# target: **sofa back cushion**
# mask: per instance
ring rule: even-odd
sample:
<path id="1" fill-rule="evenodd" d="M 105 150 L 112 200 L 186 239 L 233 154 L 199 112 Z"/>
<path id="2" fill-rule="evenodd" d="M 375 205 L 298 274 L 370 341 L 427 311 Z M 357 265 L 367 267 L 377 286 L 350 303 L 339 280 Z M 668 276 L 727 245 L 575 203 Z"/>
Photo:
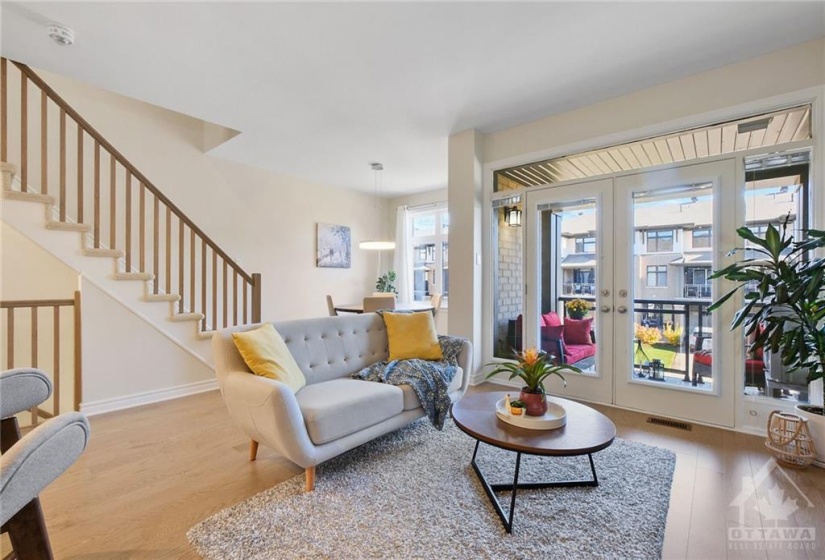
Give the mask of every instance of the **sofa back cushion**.
<path id="1" fill-rule="evenodd" d="M 378 314 L 353 314 L 332 317 L 326 317 L 273 323 L 304 375 L 308 384 L 347 376 L 351 373 L 378 361 L 388 359 L 386 327 Z M 258 328 L 260 324 L 234 327 L 217 332 L 213 337 L 212 345 L 218 382 L 222 384 L 222 376 L 231 371 L 250 371 L 232 340 L 232 332 L 246 331 Z"/>

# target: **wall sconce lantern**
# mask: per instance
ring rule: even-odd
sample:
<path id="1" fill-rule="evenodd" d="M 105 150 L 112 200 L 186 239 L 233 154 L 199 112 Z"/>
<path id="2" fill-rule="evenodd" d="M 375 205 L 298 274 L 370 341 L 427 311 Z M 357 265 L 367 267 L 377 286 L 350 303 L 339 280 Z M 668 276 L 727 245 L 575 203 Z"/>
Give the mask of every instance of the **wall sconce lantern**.
<path id="1" fill-rule="evenodd" d="M 520 227 L 522 224 L 522 211 L 518 207 L 514 206 L 513 207 L 505 208 L 505 214 L 506 220 L 509 226 L 514 227 Z"/>

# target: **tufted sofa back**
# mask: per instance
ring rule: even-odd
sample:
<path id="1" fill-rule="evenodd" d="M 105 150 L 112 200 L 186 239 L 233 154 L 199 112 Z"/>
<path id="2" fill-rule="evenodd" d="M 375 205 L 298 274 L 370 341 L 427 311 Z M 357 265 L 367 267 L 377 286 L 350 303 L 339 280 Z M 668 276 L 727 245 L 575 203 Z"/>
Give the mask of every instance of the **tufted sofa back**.
<path id="1" fill-rule="evenodd" d="M 386 329 L 383 321 L 377 314 L 369 313 L 317 318 L 272 323 L 283 339 L 310 384 L 346 376 L 368 365 L 387 358 L 388 348 Z M 231 333 L 257 329 L 261 324 L 252 324 L 225 329 L 214 333 L 212 343 L 216 374 L 220 385 L 224 375 L 231 371 L 250 371 L 233 343 Z"/>

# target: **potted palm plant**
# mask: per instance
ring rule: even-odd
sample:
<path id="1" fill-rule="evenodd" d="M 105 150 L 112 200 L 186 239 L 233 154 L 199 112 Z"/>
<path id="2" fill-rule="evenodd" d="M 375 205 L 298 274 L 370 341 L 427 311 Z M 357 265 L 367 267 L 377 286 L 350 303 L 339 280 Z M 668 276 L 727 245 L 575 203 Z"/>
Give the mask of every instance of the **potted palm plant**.
<path id="1" fill-rule="evenodd" d="M 496 365 L 495 369 L 486 376 L 487 380 L 500 373 L 510 373 L 508 380 L 519 377 L 524 383 L 519 398 L 525 405 L 527 416 L 543 416 L 547 411 L 547 406 L 544 382 L 548 377 L 555 375 L 561 378 L 566 387 L 566 381 L 561 372 L 582 373 L 580 369 L 570 365 L 564 364 L 556 365 L 552 363 L 552 356 L 534 348 L 529 348 L 520 353 L 516 352 L 516 362 L 493 363 L 488 365 Z"/>
<path id="2" fill-rule="evenodd" d="M 753 245 L 747 249 L 757 254 L 756 258 L 746 258 L 715 272 L 710 278 L 725 278 L 739 284 L 711 305 L 709 311 L 717 309 L 739 291 L 744 292 L 744 303 L 734 316 L 731 328 L 744 327 L 746 335 L 753 337 L 752 347 L 779 353 L 784 367 L 791 371 L 806 370 L 811 396 L 809 405 L 798 404 L 796 409 L 809 420 L 809 425 L 817 447 L 819 465 L 825 464 L 825 412 L 823 408 L 822 380 L 825 375 L 825 259 L 814 255 L 825 246 L 825 231 L 807 230 L 807 239 L 796 241 L 789 229 L 790 215 L 784 219 L 779 229 L 770 223 L 763 238 L 759 238 L 747 226 L 737 229 L 738 236 Z M 744 249 L 738 247 L 728 254 L 734 254 Z"/>

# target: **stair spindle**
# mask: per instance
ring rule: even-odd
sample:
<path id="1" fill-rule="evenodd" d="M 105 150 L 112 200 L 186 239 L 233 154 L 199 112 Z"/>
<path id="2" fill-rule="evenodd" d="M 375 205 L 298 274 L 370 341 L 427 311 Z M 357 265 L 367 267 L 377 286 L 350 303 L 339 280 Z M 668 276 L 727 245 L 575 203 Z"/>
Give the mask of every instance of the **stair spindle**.
<path id="1" fill-rule="evenodd" d="M 48 141 L 48 117 L 47 113 L 48 105 L 48 98 L 45 91 L 41 91 L 41 113 L 40 117 L 41 123 L 41 154 L 40 158 L 41 164 L 41 194 L 48 194 Z"/>
<path id="2" fill-rule="evenodd" d="M 125 193 L 125 268 L 126 272 L 132 272 L 132 228 L 131 224 L 132 218 L 132 177 L 131 173 L 127 168 L 126 172 Z"/>
<path id="3" fill-rule="evenodd" d="M 94 247 L 99 249 L 100 245 L 100 145 L 99 141 L 95 140 L 94 149 L 94 198 L 93 202 L 94 222 Z"/>
<path id="4" fill-rule="evenodd" d="M 223 324 L 224 328 L 228 327 L 228 273 L 227 264 L 225 260 L 223 260 Z"/>
<path id="5" fill-rule="evenodd" d="M 7 357 L 7 365 L 6 369 L 14 369 L 14 353 L 15 319 L 14 314 L 16 309 L 12 308 L 8 308 L 7 313 L 7 325 L 6 323 L 7 339 L 6 351 Z"/>
<path id="6" fill-rule="evenodd" d="M 78 223 L 84 223 L 84 176 L 83 172 L 84 166 L 84 136 L 82 127 L 78 125 L 77 130 L 77 148 L 78 152 L 77 161 L 77 219 Z"/>
<path id="7" fill-rule="evenodd" d="M 173 293 L 171 292 L 172 280 L 172 232 L 171 225 L 172 215 L 171 210 L 167 205 L 166 210 L 166 220 L 165 231 L 166 237 L 165 270 L 166 274 L 165 291 L 167 295 Z"/>
<path id="8" fill-rule="evenodd" d="M 207 331 L 207 318 L 208 314 L 207 303 L 207 244 L 205 239 L 201 239 L 201 307 L 203 315 L 202 324 L 202 331 Z"/>
<path id="9" fill-rule="evenodd" d="M 233 271 L 233 294 L 232 298 L 233 306 L 233 326 L 238 325 L 238 307 L 237 303 L 238 289 L 238 276 L 237 271 Z"/>
<path id="10" fill-rule="evenodd" d="M 145 235 L 146 217 L 145 198 L 146 190 L 143 183 L 139 183 L 140 194 L 139 201 L 139 269 L 142 273 L 146 271 L 145 254 Z"/>
<path id="11" fill-rule="evenodd" d="M 21 161 L 20 170 L 21 188 L 22 192 L 28 192 L 28 99 L 28 80 L 26 76 L 22 74 L 21 79 Z"/>
<path id="12" fill-rule="evenodd" d="M 60 306 L 55 305 L 53 308 L 53 362 L 52 377 L 54 390 L 53 391 L 53 408 L 52 412 L 55 417 L 60 413 L 60 361 Z"/>
<path id="13" fill-rule="evenodd" d="M 242 284 L 243 292 L 243 323 L 246 324 L 248 320 L 248 310 L 247 312 L 248 307 L 247 303 L 248 299 L 248 283 L 245 279 Z"/>
<path id="14" fill-rule="evenodd" d="M 110 208 L 109 231 L 109 249 L 116 249 L 117 214 L 116 199 L 116 159 L 109 153 L 110 163 Z"/>
<path id="15" fill-rule="evenodd" d="M 159 291 L 159 224 L 160 220 L 159 207 L 159 201 L 156 195 L 153 199 L 154 208 L 153 211 L 153 270 L 154 277 L 153 282 L 153 293 L 158 295 Z"/>
<path id="16" fill-rule="evenodd" d="M 7 112 L 8 108 L 7 95 L 7 59 L 3 57 L 0 61 L 0 161 L 4 162 L 8 162 L 8 121 Z"/>
<path id="17" fill-rule="evenodd" d="M 196 283 L 196 238 L 194 230 L 190 229 L 190 295 L 190 311 L 195 313 Z"/>
<path id="18" fill-rule="evenodd" d="M 218 325 L 217 289 L 218 282 L 217 259 L 217 254 L 213 249 L 212 254 L 212 314 L 213 312 L 212 321 L 212 328 L 217 331 Z"/>
<path id="19" fill-rule="evenodd" d="M 178 271 L 179 276 L 178 281 L 179 292 L 180 298 L 178 307 L 179 313 L 183 313 L 185 300 L 184 295 L 184 280 L 185 282 L 184 273 L 185 268 L 184 265 L 185 250 L 184 235 L 184 223 L 182 220 L 178 220 L 179 225 L 178 238 L 178 260 L 179 264 Z"/>
<path id="20" fill-rule="evenodd" d="M 66 200 L 66 122 L 66 115 L 65 110 L 61 108 L 60 113 L 60 143 L 59 166 L 59 219 L 62 222 L 67 221 Z"/>

